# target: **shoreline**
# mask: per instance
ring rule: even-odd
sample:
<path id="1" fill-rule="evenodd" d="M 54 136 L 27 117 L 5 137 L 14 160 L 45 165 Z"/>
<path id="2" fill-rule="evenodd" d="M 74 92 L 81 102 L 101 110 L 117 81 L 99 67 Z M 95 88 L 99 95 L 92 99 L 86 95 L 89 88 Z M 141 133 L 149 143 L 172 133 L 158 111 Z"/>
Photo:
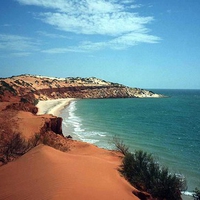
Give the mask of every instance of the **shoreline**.
<path id="1" fill-rule="evenodd" d="M 36 107 L 38 107 L 38 111 L 37 115 L 47 114 L 51 114 L 58 117 L 63 109 L 68 106 L 73 101 L 77 99 L 75 98 L 67 98 L 63 99 L 55 99 L 51 100 L 39 101 Z M 191 200 L 193 199 L 191 195 L 191 194 L 183 192 L 182 195 L 181 194 L 183 200 Z M 105 149 L 101 147 L 99 147 L 97 148 L 103 149 Z M 84 141 L 80 139 L 80 141 L 84 142 L 86 141 Z M 71 135 L 71 133 L 69 132 L 67 133 Z M 87 142 L 85 142 L 91 144 L 93 143 Z"/>
<path id="2" fill-rule="evenodd" d="M 71 101 L 75 100 L 75 98 L 66 98 L 62 99 L 56 99 L 40 101 L 38 103 L 36 106 L 38 109 L 37 115 L 50 114 L 51 114 L 58 117 L 60 113 L 65 107 L 69 105 Z"/>

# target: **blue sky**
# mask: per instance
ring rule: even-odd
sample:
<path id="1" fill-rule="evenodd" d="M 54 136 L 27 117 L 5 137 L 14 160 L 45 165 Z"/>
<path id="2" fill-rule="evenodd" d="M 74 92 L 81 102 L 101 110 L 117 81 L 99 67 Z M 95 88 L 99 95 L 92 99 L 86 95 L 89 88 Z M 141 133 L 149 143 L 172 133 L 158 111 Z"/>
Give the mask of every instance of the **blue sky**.
<path id="1" fill-rule="evenodd" d="M 121 83 L 132 87 L 149 88 L 196 89 L 200 89 L 200 0 L 101 0 L 2 0 L 0 4 L 0 77 L 6 77 L 23 74 L 31 74 L 60 77 L 97 77 L 109 81 Z"/>

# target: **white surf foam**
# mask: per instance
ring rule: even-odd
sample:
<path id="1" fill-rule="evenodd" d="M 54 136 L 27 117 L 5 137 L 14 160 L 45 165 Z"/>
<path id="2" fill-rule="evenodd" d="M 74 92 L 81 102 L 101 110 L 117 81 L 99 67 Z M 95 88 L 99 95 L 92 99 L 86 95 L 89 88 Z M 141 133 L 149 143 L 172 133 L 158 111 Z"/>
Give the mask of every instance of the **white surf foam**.
<path id="1" fill-rule="evenodd" d="M 68 113 L 66 117 L 65 117 L 63 121 L 63 125 L 69 129 L 71 129 L 72 133 L 75 137 L 76 138 L 82 141 L 94 144 L 100 141 L 99 139 L 102 137 L 106 137 L 106 132 L 93 131 L 89 131 L 84 128 L 83 125 L 83 121 L 76 113 L 77 108 L 76 105 L 77 101 L 73 101 L 69 106 L 67 109 L 68 109 Z"/>

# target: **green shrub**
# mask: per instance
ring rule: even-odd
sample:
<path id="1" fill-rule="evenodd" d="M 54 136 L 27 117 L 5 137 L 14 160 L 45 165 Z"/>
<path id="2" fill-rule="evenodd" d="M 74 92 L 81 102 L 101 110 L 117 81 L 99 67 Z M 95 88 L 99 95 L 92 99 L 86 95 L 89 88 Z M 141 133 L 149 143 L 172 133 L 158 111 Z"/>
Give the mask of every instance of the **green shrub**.
<path id="1" fill-rule="evenodd" d="M 197 188 L 195 188 L 193 196 L 194 198 L 194 200 L 200 200 L 200 190 Z"/>
<path id="2" fill-rule="evenodd" d="M 172 200 L 181 200 L 181 190 L 185 184 L 182 180 L 182 179 L 178 177 L 174 174 L 169 173 L 168 169 L 166 168 L 161 168 L 152 155 L 140 150 L 141 151 L 136 151 L 133 153 L 126 153 L 123 160 L 121 169 L 120 171 L 131 184 L 138 189 L 149 193 L 155 198 L 161 200 L 167 199 Z"/>

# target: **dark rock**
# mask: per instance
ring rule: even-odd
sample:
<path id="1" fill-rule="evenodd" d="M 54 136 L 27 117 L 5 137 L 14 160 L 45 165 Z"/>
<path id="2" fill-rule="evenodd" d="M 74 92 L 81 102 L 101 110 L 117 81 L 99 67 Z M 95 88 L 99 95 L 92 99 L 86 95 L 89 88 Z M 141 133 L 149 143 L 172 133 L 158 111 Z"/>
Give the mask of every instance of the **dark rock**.
<path id="1" fill-rule="evenodd" d="M 65 137 L 68 139 L 72 139 L 72 137 L 73 136 L 69 135 Z"/>
<path id="2" fill-rule="evenodd" d="M 49 117 L 44 117 L 45 121 L 44 125 L 41 129 L 41 133 L 47 132 L 48 131 L 52 131 L 57 134 L 62 135 L 64 138 L 62 131 L 62 118 L 60 117 L 50 116 L 49 114 Z"/>

